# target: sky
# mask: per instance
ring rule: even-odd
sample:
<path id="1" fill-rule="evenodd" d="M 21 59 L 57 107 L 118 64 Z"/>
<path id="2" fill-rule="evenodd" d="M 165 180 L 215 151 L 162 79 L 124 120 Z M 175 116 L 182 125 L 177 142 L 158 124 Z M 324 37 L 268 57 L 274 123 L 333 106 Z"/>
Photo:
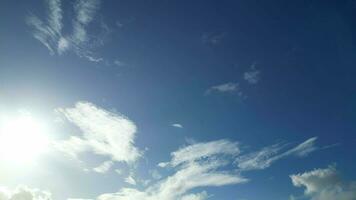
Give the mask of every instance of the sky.
<path id="1" fill-rule="evenodd" d="M 356 200 L 356 125 L 356 52 L 354 36 L 356 32 L 356 2 L 352 0 L 329 1 L 317 0 L 284 1 L 238 0 L 234 1 L 224 0 L 169 1 L 157 0 L 57 0 L 19 1 L 1 0 L 0 8 L 0 200 L 263 200 Z"/>

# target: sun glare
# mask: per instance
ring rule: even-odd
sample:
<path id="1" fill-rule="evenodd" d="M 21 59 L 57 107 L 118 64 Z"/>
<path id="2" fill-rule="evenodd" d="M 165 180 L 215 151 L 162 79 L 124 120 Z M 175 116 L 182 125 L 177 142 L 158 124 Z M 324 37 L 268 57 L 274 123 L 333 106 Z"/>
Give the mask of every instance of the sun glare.
<path id="1" fill-rule="evenodd" d="M 46 135 L 46 129 L 43 123 L 39 120 L 34 118 L 30 115 L 26 114 L 14 118 L 4 117 L 0 119 L 0 160 L 7 161 L 19 162 L 21 163 L 25 162 L 32 161 L 45 151 L 48 145 L 48 139 Z"/>

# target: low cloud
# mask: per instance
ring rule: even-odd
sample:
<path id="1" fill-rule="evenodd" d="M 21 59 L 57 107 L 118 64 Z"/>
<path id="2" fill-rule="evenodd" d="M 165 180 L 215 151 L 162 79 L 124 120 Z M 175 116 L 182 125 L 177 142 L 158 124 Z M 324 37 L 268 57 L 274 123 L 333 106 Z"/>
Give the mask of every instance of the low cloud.
<path id="1" fill-rule="evenodd" d="M 17 188 L 13 190 L 6 188 L 0 188 L 0 200 L 52 200 L 52 196 L 50 192 L 34 188 L 30 188 L 26 186 L 18 186 Z"/>
<path id="2" fill-rule="evenodd" d="M 356 199 L 356 182 L 347 182 L 342 179 L 334 166 L 329 166 L 328 168 L 322 169 L 317 169 L 307 172 L 300 174 L 291 175 L 290 177 L 294 186 L 299 187 L 305 187 L 304 193 L 305 197 L 311 200 L 352 200 Z"/>

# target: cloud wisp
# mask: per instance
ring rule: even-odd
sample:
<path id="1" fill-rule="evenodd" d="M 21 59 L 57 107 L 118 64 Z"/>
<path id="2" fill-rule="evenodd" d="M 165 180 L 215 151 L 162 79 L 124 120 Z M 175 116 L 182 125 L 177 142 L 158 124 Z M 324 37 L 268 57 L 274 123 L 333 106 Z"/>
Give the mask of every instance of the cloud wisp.
<path id="1" fill-rule="evenodd" d="M 49 51 L 51 55 L 60 55 L 68 51 L 72 51 L 80 57 L 86 58 L 88 60 L 94 62 L 99 62 L 103 60 L 102 58 L 97 58 L 92 51 L 93 48 L 103 44 L 103 39 L 108 31 L 107 27 L 101 21 L 100 28 L 103 33 L 94 37 L 89 35 L 87 32 L 88 27 L 93 21 L 100 6 L 100 0 L 76 0 L 73 8 L 75 16 L 72 22 L 72 34 L 63 34 L 63 13 L 61 0 L 47 0 L 47 16 L 45 20 L 33 15 L 28 16 L 26 22 L 32 29 L 33 37 L 42 43 Z"/>
<path id="2" fill-rule="evenodd" d="M 167 162 L 158 163 L 158 167 L 171 169 L 175 170 L 172 174 L 150 183 L 149 185 L 142 190 L 131 188 L 124 188 L 114 193 L 106 193 L 99 196 L 97 200 L 130 200 L 134 199 L 149 200 L 161 199 L 164 200 L 203 200 L 208 198 L 209 196 L 205 190 L 199 192 L 199 188 L 210 187 L 217 187 L 235 184 L 243 184 L 250 180 L 242 176 L 240 170 L 235 171 L 235 159 L 241 158 L 240 153 L 239 143 L 226 140 L 214 140 L 216 141 L 196 143 L 183 147 L 171 153 L 171 160 Z M 275 155 L 274 151 L 279 152 L 278 148 L 282 149 L 278 145 L 274 145 L 273 148 L 269 147 L 263 149 L 275 149 L 269 150 L 271 155 L 278 156 L 279 158 L 273 158 L 273 161 L 267 162 L 269 166 L 273 162 L 278 160 L 283 157 L 290 155 L 306 156 L 312 151 L 316 138 L 312 138 L 279 155 Z M 260 159 L 260 155 L 255 153 L 246 155 L 250 159 Z M 190 193 L 193 189 L 196 193 Z M 245 167 L 243 165 L 239 167 Z"/>
<path id="3" fill-rule="evenodd" d="M 212 86 L 207 90 L 206 90 L 205 94 L 208 95 L 212 93 L 235 93 L 235 92 L 241 96 L 242 95 L 242 91 L 241 93 L 239 83 L 235 82 L 229 82 L 221 84 Z"/>
<path id="4" fill-rule="evenodd" d="M 219 33 L 204 33 L 201 37 L 202 42 L 203 44 L 207 44 L 213 46 L 219 45 L 227 35 L 227 33 L 225 32 L 221 32 Z"/>
<path id="5" fill-rule="evenodd" d="M 119 191 L 120 192 L 103 194 L 98 197 L 99 200 L 129 200 L 133 199 L 150 200 L 156 199 L 169 200 L 185 199 L 186 200 L 202 200 L 208 197 L 207 193 L 203 191 L 199 193 L 190 193 L 191 190 L 209 186 L 213 186 L 217 187 L 227 185 L 244 183 L 249 180 L 231 171 L 221 169 L 231 164 L 232 156 L 239 152 L 237 144 L 226 140 L 220 140 L 206 143 L 198 143 L 184 147 L 172 153 L 172 160 L 159 166 L 172 168 L 176 171 L 172 175 L 168 176 L 161 180 L 150 185 L 143 190 L 139 190 L 131 188 L 124 188 Z"/>
<path id="6" fill-rule="evenodd" d="M 253 63 L 248 71 L 244 72 L 243 77 L 246 82 L 252 85 L 253 85 L 257 84 L 260 80 L 260 77 L 261 71 L 256 69 L 256 63 Z"/>
<path id="7" fill-rule="evenodd" d="M 304 195 L 311 200 L 351 200 L 356 199 L 356 182 L 347 182 L 343 180 L 338 172 L 334 166 L 329 166 L 328 168 L 322 169 L 317 169 L 307 172 L 299 174 L 291 175 L 290 177 L 294 186 L 299 187 L 305 187 Z M 291 199 L 294 199 L 294 196 L 291 196 Z"/>
<path id="8" fill-rule="evenodd" d="M 271 166 L 275 162 L 281 159 L 285 158 L 289 156 L 297 156 L 301 157 L 306 156 L 319 148 L 314 145 L 318 137 L 314 137 L 307 140 L 293 148 L 286 151 L 282 153 L 280 153 L 286 146 L 286 144 L 276 144 L 263 148 L 259 151 L 240 156 L 235 161 L 240 171 L 259 170 L 267 168 Z"/>
<path id="9" fill-rule="evenodd" d="M 134 162 L 142 156 L 142 152 L 134 145 L 135 136 L 137 128 L 133 122 L 123 115 L 110 112 L 91 103 L 87 102 L 77 102 L 74 108 L 60 108 L 55 110 L 68 121 L 80 128 L 81 132 L 81 136 L 72 136 L 66 140 L 58 141 L 56 144 L 56 148 L 77 159 L 82 152 L 90 152 L 99 155 L 109 157 L 114 162 L 125 162 L 129 164 Z M 96 168 L 97 173 L 106 171 L 111 167 L 112 163 L 109 161 Z"/>
<path id="10" fill-rule="evenodd" d="M 183 125 L 179 123 L 175 123 L 171 125 L 172 127 L 179 128 L 183 128 Z"/>

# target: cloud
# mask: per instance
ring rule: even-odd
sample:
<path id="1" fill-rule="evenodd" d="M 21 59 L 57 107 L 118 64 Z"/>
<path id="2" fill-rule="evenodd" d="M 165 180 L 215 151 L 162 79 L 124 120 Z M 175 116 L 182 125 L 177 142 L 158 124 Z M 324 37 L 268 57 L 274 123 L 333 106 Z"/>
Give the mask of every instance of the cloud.
<path id="1" fill-rule="evenodd" d="M 58 149 L 78 159 L 79 154 L 85 152 L 91 152 L 95 154 L 110 157 L 112 161 L 131 163 L 135 162 L 141 156 L 141 152 L 134 145 L 135 136 L 137 128 L 135 124 L 126 117 L 120 114 L 110 112 L 91 103 L 87 102 L 77 102 L 74 108 L 60 108 L 56 110 L 58 114 L 62 115 L 67 120 L 81 129 L 81 136 L 72 136 L 66 140 L 59 141 L 55 144 Z"/>
<path id="2" fill-rule="evenodd" d="M 206 191 L 202 191 L 204 192 L 193 194 L 189 194 L 182 197 L 181 200 L 204 200 L 208 198 L 208 195 Z"/>
<path id="3" fill-rule="evenodd" d="M 137 183 L 137 182 L 134 177 L 134 174 L 131 172 L 128 177 L 125 178 L 125 182 L 132 185 L 136 185 Z"/>
<path id="4" fill-rule="evenodd" d="M 113 166 L 114 162 L 110 161 L 106 161 L 104 162 L 98 166 L 94 168 L 93 167 L 93 171 L 97 172 L 98 173 L 105 173 L 110 170 L 111 167 Z"/>
<path id="5" fill-rule="evenodd" d="M 171 153 L 172 159 L 168 164 L 174 167 L 175 167 L 182 164 L 196 161 L 207 158 L 212 157 L 216 155 L 228 155 L 233 156 L 238 155 L 240 151 L 238 147 L 238 143 L 234 142 L 231 142 L 227 140 L 215 140 L 217 141 L 213 141 L 204 143 L 198 143 L 187 146 L 180 149 L 176 151 Z"/>
<path id="6" fill-rule="evenodd" d="M 225 38 L 227 34 L 224 32 L 220 33 L 204 33 L 201 38 L 204 45 L 205 44 L 211 45 L 214 46 L 220 44 L 224 38 Z"/>
<path id="7" fill-rule="evenodd" d="M 305 187 L 304 195 L 308 197 L 312 200 L 352 200 L 356 199 L 356 182 L 351 182 L 351 183 L 343 181 L 339 174 L 333 165 L 327 168 L 323 169 L 317 169 L 307 172 L 301 174 L 291 175 L 290 177 L 294 186 L 299 187 Z"/>
<path id="8" fill-rule="evenodd" d="M 162 176 L 159 172 L 158 170 L 154 169 L 155 170 L 150 170 L 150 174 L 152 178 L 157 180 L 162 178 Z"/>
<path id="9" fill-rule="evenodd" d="M 151 176 L 157 176 L 152 180 L 141 180 L 135 177 L 131 171 L 125 182 L 135 186 L 140 185 L 139 189 L 129 187 L 125 187 L 116 192 L 110 193 L 105 193 L 98 196 L 96 200 L 154 200 L 158 199 L 167 200 L 203 200 L 209 198 L 208 194 L 204 191 L 199 192 L 199 189 L 203 189 L 206 187 L 219 187 L 229 185 L 246 183 L 250 180 L 241 175 L 244 170 L 259 169 L 263 169 L 270 166 L 274 162 L 285 157 L 290 155 L 301 156 L 305 156 L 317 149 L 314 144 L 317 138 L 310 138 L 304 142 L 282 153 L 280 152 L 288 145 L 284 144 L 277 144 L 263 148 L 261 151 L 241 155 L 240 147 L 240 143 L 227 140 L 216 140 L 208 142 L 193 143 L 182 147 L 171 153 L 171 159 L 166 162 L 159 163 L 158 166 L 169 170 L 169 174 L 163 177 L 156 169 L 150 171 Z M 237 171 L 235 168 L 235 163 L 239 167 Z"/>
<path id="10" fill-rule="evenodd" d="M 237 92 L 242 95 L 241 91 L 240 90 L 239 84 L 234 82 L 229 82 L 222 84 L 213 86 L 209 88 L 206 92 L 206 94 L 209 94 L 213 92 L 226 93 L 230 93 Z"/>
<path id="11" fill-rule="evenodd" d="M 201 200 L 206 199 L 207 195 L 206 192 L 204 192 L 193 194 L 188 194 L 191 190 L 203 187 L 212 186 L 216 187 L 233 184 L 239 184 L 247 182 L 247 179 L 231 171 L 225 171 L 221 169 L 232 163 L 232 156 L 239 151 L 236 143 L 230 142 L 226 140 L 220 140 L 205 143 L 201 143 L 189 145 L 171 153 L 173 159 L 167 163 L 166 167 L 172 167 L 175 171 L 174 173 L 150 185 L 143 190 L 139 190 L 130 188 L 124 188 L 119 191 L 120 192 L 103 194 L 98 197 L 98 200 L 134 200 L 132 199 L 149 200 L 159 199 L 166 200 Z M 180 156 L 188 156 L 188 154 L 193 154 L 187 158 L 183 158 Z"/>
<path id="12" fill-rule="evenodd" d="M 52 200 L 52 196 L 50 192 L 46 191 L 44 191 L 34 188 L 30 188 L 26 186 L 18 186 L 16 189 L 12 190 L 5 188 L 0 189 L 0 200 Z"/>
<path id="13" fill-rule="evenodd" d="M 244 80 L 246 80 L 248 83 L 253 85 L 258 83 L 260 79 L 260 74 L 261 74 L 260 70 L 257 70 L 256 67 L 256 63 L 252 64 L 249 70 L 250 71 L 246 71 L 243 76 Z"/>
<path id="14" fill-rule="evenodd" d="M 87 28 L 88 24 L 93 20 L 97 10 L 98 10 L 100 5 L 100 1 L 98 0 L 77 0 L 74 5 L 74 10 L 76 14 L 75 20 L 73 20 L 73 33 L 71 37 L 72 42 L 76 45 L 79 49 L 83 47 L 89 39 L 86 28 Z"/>
<path id="15" fill-rule="evenodd" d="M 315 145 L 315 141 L 317 140 L 317 137 L 314 137 L 307 140 L 293 148 L 280 154 L 281 150 L 285 148 L 286 144 L 276 144 L 263 148 L 259 151 L 240 156 L 236 160 L 237 165 L 239 169 L 244 171 L 247 170 L 257 170 L 264 169 L 271 166 L 271 164 L 278 160 L 285 158 L 285 157 L 293 155 L 302 157 L 307 155 L 312 152 L 318 149 Z"/>
<path id="16" fill-rule="evenodd" d="M 114 60 L 114 65 L 118 66 L 119 67 L 127 66 L 125 65 L 127 64 L 119 60 Z"/>
<path id="17" fill-rule="evenodd" d="M 87 33 L 88 25 L 93 21 L 97 11 L 100 7 L 100 0 L 76 0 L 74 3 L 74 8 L 75 17 L 72 21 L 72 28 L 73 30 L 71 34 L 63 34 L 63 12 L 61 2 L 61 0 L 47 0 L 47 17 L 44 21 L 34 15 L 27 16 L 26 23 L 32 28 L 32 33 L 35 39 L 39 41 L 49 50 L 51 55 L 57 54 L 60 55 L 70 50 L 79 56 L 87 59 L 93 62 L 99 62 L 103 60 L 102 58 L 97 58 L 92 51 L 92 49 L 103 44 L 103 39 L 109 31 L 109 28 L 101 21 L 100 26 L 101 34 L 89 37 L 89 34 Z"/>
<path id="18" fill-rule="evenodd" d="M 183 128 L 183 125 L 182 125 L 178 123 L 175 123 L 171 125 L 174 127 L 179 128 Z"/>

